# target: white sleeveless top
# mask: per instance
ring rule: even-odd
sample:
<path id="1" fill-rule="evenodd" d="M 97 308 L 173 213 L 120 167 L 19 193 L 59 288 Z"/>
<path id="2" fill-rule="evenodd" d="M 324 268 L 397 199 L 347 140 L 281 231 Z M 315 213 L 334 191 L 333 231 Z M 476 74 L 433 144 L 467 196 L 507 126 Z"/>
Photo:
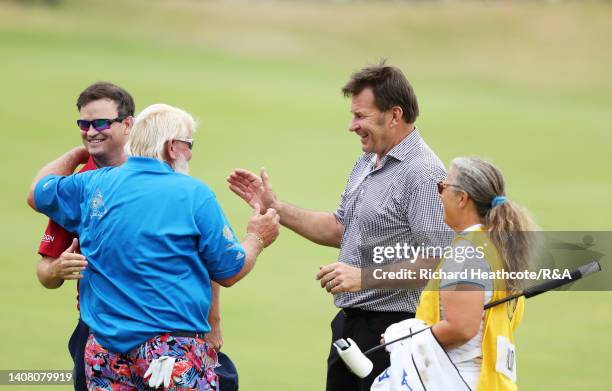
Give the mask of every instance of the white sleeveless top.
<path id="1" fill-rule="evenodd" d="M 489 264 L 484 256 L 478 256 L 478 252 L 474 250 L 467 252 L 474 255 L 471 256 L 461 256 L 458 254 L 466 254 L 465 250 L 454 251 L 455 257 L 444 260 L 440 270 L 446 272 L 459 272 L 467 270 L 467 278 L 443 279 L 440 282 L 440 289 L 457 284 L 471 284 L 477 286 L 481 286 L 485 293 L 484 304 L 489 303 L 492 297 L 493 281 L 489 279 L 476 279 L 470 278 L 471 270 L 480 270 L 484 272 L 491 272 Z M 479 379 L 482 360 L 482 344 L 484 313 L 480 323 L 479 330 L 476 336 L 463 345 L 447 351 L 448 356 L 455 365 L 464 379 L 472 389 L 476 389 Z M 464 248 L 473 247 L 472 243 L 466 240 L 462 240 L 453 244 L 456 250 L 461 247 Z M 464 233 L 478 229 L 482 225 L 474 225 L 465 230 Z M 440 303 L 440 319 L 446 319 L 443 306 Z"/>

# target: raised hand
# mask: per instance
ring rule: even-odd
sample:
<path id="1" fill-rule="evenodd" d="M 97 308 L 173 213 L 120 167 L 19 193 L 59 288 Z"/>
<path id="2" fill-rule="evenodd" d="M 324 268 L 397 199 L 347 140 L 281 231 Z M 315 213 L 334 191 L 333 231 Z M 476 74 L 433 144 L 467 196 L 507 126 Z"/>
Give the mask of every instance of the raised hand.
<path id="1" fill-rule="evenodd" d="M 89 158 L 89 154 L 86 148 L 82 146 L 80 146 L 72 149 L 65 154 L 60 158 L 60 169 L 54 174 L 63 175 L 69 175 L 73 174 L 77 167 L 82 164 L 86 164 Z"/>
<path id="2" fill-rule="evenodd" d="M 81 146 L 72 149 L 70 152 L 73 156 L 74 160 L 78 162 L 78 164 L 86 164 L 90 156 L 89 153 L 85 147 Z"/>
<path id="3" fill-rule="evenodd" d="M 269 177 L 264 168 L 261 168 L 260 177 L 250 171 L 243 169 L 237 169 L 231 173 L 227 179 L 230 190 L 239 196 L 253 208 L 255 209 L 256 205 L 260 207 L 263 214 L 277 202 L 277 198 L 272 189 Z"/>

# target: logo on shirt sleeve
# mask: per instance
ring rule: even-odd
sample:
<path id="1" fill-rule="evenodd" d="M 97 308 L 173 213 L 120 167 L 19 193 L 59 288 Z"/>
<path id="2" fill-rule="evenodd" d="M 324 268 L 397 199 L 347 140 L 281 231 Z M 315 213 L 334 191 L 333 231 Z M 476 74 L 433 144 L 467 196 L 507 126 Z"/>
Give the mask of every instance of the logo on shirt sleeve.
<path id="1" fill-rule="evenodd" d="M 41 242 L 46 243 L 50 243 L 54 241 L 54 236 L 52 235 L 47 234 L 43 234 L 41 241 Z"/>
<path id="2" fill-rule="evenodd" d="M 224 225 L 223 232 L 223 236 L 226 240 L 230 241 L 234 241 L 234 236 L 231 230 L 228 225 Z"/>
<path id="3" fill-rule="evenodd" d="M 49 180 L 43 184 L 42 189 L 42 190 L 46 190 L 48 187 L 55 179 L 51 179 Z"/>

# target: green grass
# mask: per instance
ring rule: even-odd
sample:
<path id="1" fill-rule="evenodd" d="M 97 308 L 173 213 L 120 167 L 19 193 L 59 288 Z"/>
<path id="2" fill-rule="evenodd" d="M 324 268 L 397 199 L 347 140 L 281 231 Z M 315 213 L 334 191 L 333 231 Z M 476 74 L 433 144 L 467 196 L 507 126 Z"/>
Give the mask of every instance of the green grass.
<path id="1" fill-rule="evenodd" d="M 110 80 L 128 89 L 135 95 L 138 110 L 158 101 L 186 108 L 201 121 L 191 172 L 212 186 L 237 232 L 242 232 L 250 210 L 225 188 L 225 177 L 235 166 L 256 169 L 265 164 L 280 198 L 313 209 L 331 210 L 336 207 L 348 173 L 359 152 L 359 141 L 347 131 L 349 103 L 338 92 L 351 72 L 384 56 L 403 69 L 415 87 L 423 113 L 417 123 L 425 139 L 446 163 L 458 155 L 479 155 L 491 159 L 505 171 L 510 197 L 529 208 L 542 228 L 554 230 L 609 230 L 612 226 L 611 136 L 612 110 L 612 24 L 612 7 L 598 2 L 537 3 L 533 2 L 399 3 L 311 4 L 307 2 L 215 3 L 189 1 L 63 2 L 60 7 L 22 6 L 12 2 L 0 3 L 0 112 L 3 140 L 0 151 L 5 169 L 2 196 L 3 220 L 0 230 L 3 255 L 0 369 L 40 368 L 71 368 L 65 345 L 76 320 L 73 283 L 53 291 L 43 289 L 35 278 L 36 247 L 46 219 L 29 211 L 23 199 L 31 178 L 40 166 L 79 142 L 74 103 L 80 90 L 96 80 Z M 236 287 L 223 291 L 223 322 L 225 349 L 238 365 L 243 390 L 316 390 L 323 389 L 330 321 L 335 311 L 332 299 L 313 280 L 319 264 L 334 262 L 338 252 L 309 243 L 284 229 L 278 242 L 264 253 L 253 273 Z M 607 333 L 612 326 L 612 295 L 606 292 L 548 294 L 531 300 L 517 336 L 520 385 L 522 389 L 571 390 L 605 390 L 612 379 L 606 365 L 612 343 Z"/>

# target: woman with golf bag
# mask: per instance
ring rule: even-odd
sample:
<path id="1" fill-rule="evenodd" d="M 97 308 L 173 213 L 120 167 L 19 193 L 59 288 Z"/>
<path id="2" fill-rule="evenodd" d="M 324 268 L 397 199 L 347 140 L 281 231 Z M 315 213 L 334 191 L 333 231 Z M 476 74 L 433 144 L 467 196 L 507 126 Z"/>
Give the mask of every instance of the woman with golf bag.
<path id="1" fill-rule="evenodd" d="M 393 371 L 393 365 L 399 365 L 399 375 L 396 368 L 396 379 L 418 389 L 475 390 L 516 390 L 516 362 L 513 332 L 521 320 L 524 307 L 523 297 L 483 310 L 483 306 L 521 290 L 523 281 L 499 278 L 501 271 L 514 272 L 527 270 L 530 251 L 530 233 L 535 227 L 524 209 L 506 198 L 504 179 L 500 171 L 490 163 L 477 158 L 460 157 L 452 161 L 447 180 L 438 184 L 438 190 L 443 203 L 445 222 L 457 233 L 452 245 L 453 256 L 444 258 L 438 267 L 439 277 L 431 279 L 421 296 L 415 319 L 406 321 L 390 326 L 383 337 L 387 342 L 399 336 L 432 327 L 407 341 L 403 352 L 401 344 L 389 345 L 392 365 L 387 371 Z M 391 373 L 386 371 L 373 383 L 372 390 L 396 389 L 384 383 Z M 436 350 L 442 364 L 433 363 Z M 429 334 L 431 349 L 427 347 L 426 334 Z M 435 367 L 437 372 L 430 372 Z"/>

